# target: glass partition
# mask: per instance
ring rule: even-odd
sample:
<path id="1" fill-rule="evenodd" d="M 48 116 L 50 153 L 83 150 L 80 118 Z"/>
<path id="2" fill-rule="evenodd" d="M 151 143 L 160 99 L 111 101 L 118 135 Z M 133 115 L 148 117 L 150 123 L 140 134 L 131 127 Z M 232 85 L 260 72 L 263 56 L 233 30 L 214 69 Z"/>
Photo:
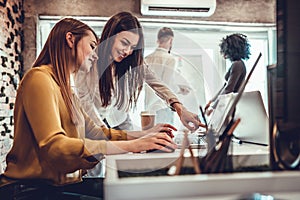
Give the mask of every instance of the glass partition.
<path id="1" fill-rule="evenodd" d="M 219 44 L 222 38 L 229 34 L 236 33 L 242 33 L 248 36 L 251 46 L 251 54 L 250 59 L 245 61 L 248 72 L 260 51 L 262 54 L 262 58 L 247 86 L 246 91 L 260 90 L 266 110 L 268 110 L 267 89 L 267 73 L 266 66 L 276 63 L 276 35 L 275 24 L 257 24 L 235 23 L 206 22 L 196 21 L 147 19 L 140 18 L 144 30 L 145 42 L 145 56 L 151 53 L 156 47 L 156 40 L 157 32 L 161 27 L 166 26 L 173 29 L 175 35 L 171 54 L 175 56 L 177 61 L 176 70 L 179 76 L 174 82 L 173 90 L 183 102 L 185 106 L 193 112 L 199 113 L 199 105 L 205 106 L 207 102 L 220 88 L 224 82 L 224 75 L 226 71 L 231 64 L 220 56 Z M 38 24 L 37 45 L 37 54 L 40 51 L 52 27 L 62 17 L 44 16 L 40 16 Z M 108 18 L 94 17 L 75 17 L 89 24 L 96 32 L 100 36 L 103 27 Z M 133 120 L 137 122 L 136 126 L 139 127 L 139 113 L 147 107 L 144 102 L 145 95 L 142 91 L 138 105 L 131 113 Z M 182 127 L 179 120 L 175 115 L 175 126 Z M 189 94 L 183 94 L 182 89 L 187 89 Z"/>
<path id="2" fill-rule="evenodd" d="M 247 35 L 251 46 L 250 48 L 251 54 L 250 59 L 245 61 L 248 74 L 260 52 L 262 56 L 253 74 L 246 87 L 245 92 L 256 91 L 260 92 L 265 111 L 268 112 L 267 71 L 267 66 L 276 63 L 276 24 L 270 24 L 225 23 L 215 22 L 208 22 L 196 21 L 147 19 L 139 18 L 144 30 L 145 42 L 145 47 L 144 54 L 146 56 L 153 52 L 157 46 L 156 40 L 158 30 L 164 26 L 172 28 L 174 32 L 174 38 L 171 53 L 176 59 L 175 77 L 173 83 L 170 87 L 188 109 L 193 112 L 199 114 L 199 106 L 204 106 L 216 93 L 220 89 L 224 83 L 224 76 L 231 64 L 220 55 L 220 51 L 219 44 L 222 38 L 233 33 L 241 33 Z M 40 51 L 52 27 L 62 17 L 39 16 L 37 40 L 37 54 Z M 156 109 L 155 107 L 145 103 L 146 94 L 145 89 L 141 92 L 136 109 L 130 110 L 130 113 L 135 129 L 140 129 L 140 113 L 146 109 Z M 108 18 L 94 17 L 75 17 L 89 24 L 96 32 L 100 37 L 102 29 Z M 180 130 L 184 129 L 177 115 L 174 115 L 174 125 Z M 259 159 L 266 155 L 258 155 Z M 266 138 L 270 134 L 266 131 Z"/>

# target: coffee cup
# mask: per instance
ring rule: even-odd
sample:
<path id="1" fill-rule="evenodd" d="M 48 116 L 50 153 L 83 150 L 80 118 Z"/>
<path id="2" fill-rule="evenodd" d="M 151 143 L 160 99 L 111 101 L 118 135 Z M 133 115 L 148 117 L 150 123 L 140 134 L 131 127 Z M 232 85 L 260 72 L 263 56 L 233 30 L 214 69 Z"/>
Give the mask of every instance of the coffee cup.
<path id="1" fill-rule="evenodd" d="M 141 114 L 141 124 L 142 130 L 146 130 L 152 128 L 154 126 L 155 122 L 155 114 L 151 113 L 148 111 L 142 111 Z"/>

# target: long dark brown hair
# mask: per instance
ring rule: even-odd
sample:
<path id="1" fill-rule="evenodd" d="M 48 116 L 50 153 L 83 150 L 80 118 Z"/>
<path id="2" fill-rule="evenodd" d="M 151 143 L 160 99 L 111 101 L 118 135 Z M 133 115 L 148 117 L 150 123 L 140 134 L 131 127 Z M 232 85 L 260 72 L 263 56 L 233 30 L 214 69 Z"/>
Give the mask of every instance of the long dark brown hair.
<path id="1" fill-rule="evenodd" d="M 72 95 L 70 83 L 70 70 L 75 60 L 76 72 L 80 66 L 76 63 L 77 59 L 77 44 L 84 36 L 88 35 L 88 31 L 91 31 L 97 39 L 97 36 L 93 30 L 89 26 L 82 22 L 78 20 L 71 18 L 63 18 L 53 27 L 41 52 L 38 57 L 34 62 L 33 67 L 37 67 L 43 65 L 52 65 L 55 77 L 56 80 L 61 90 L 62 96 L 66 104 L 66 106 L 72 119 L 75 124 L 78 123 L 79 119 L 78 113 L 73 101 L 72 100 Z M 75 49 L 75 58 L 72 54 L 72 49 L 68 45 L 66 39 L 66 33 L 71 32 L 75 37 L 74 45 Z"/>
<path id="2" fill-rule="evenodd" d="M 128 12 L 120 12 L 109 19 L 104 27 L 100 40 L 100 45 L 98 53 L 99 57 L 98 61 L 99 83 L 99 88 L 102 105 L 105 107 L 111 104 L 112 96 L 116 95 L 116 101 L 115 105 L 120 109 L 123 105 L 127 109 L 137 102 L 138 97 L 142 88 L 144 80 L 143 64 L 144 38 L 142 28 L 137 18 Z M 137 46 L 133 51 L 134 52 L 119 63 L 111 60 L 111 53 L 115 35 L 123 31 L 129 31 L 139 35 L 139 40 Z M 111 73 L 115 67 L 115 74 Z M 113 83 L 114 77 L 116 81 L 116 84 Z"/>

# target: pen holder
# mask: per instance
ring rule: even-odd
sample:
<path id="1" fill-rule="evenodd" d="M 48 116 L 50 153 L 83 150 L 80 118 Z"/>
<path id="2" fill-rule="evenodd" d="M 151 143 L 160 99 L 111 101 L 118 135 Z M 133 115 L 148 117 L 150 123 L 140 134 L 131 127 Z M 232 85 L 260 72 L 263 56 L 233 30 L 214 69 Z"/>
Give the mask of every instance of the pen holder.
<path id="1" fill-rule="evenodd" d="M 209 128 L 206 135 L 207 147 L 207 151 L 210 152 L 212 148 L 214 148 L 216 145 L 216 138 L 217 140 L 216 134 L 213 130 Z"/>

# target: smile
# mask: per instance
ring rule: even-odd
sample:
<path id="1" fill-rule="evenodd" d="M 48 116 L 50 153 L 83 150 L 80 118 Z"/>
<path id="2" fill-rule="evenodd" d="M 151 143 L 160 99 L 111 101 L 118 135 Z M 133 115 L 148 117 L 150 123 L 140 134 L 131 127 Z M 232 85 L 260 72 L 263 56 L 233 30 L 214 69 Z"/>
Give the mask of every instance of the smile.
<path id="1" fill-rule="evenodd" d="M 122 59 L 123 59 L 127 56 L 125 54 L 118 52 L 119 56 L 118 57 Z"/>

